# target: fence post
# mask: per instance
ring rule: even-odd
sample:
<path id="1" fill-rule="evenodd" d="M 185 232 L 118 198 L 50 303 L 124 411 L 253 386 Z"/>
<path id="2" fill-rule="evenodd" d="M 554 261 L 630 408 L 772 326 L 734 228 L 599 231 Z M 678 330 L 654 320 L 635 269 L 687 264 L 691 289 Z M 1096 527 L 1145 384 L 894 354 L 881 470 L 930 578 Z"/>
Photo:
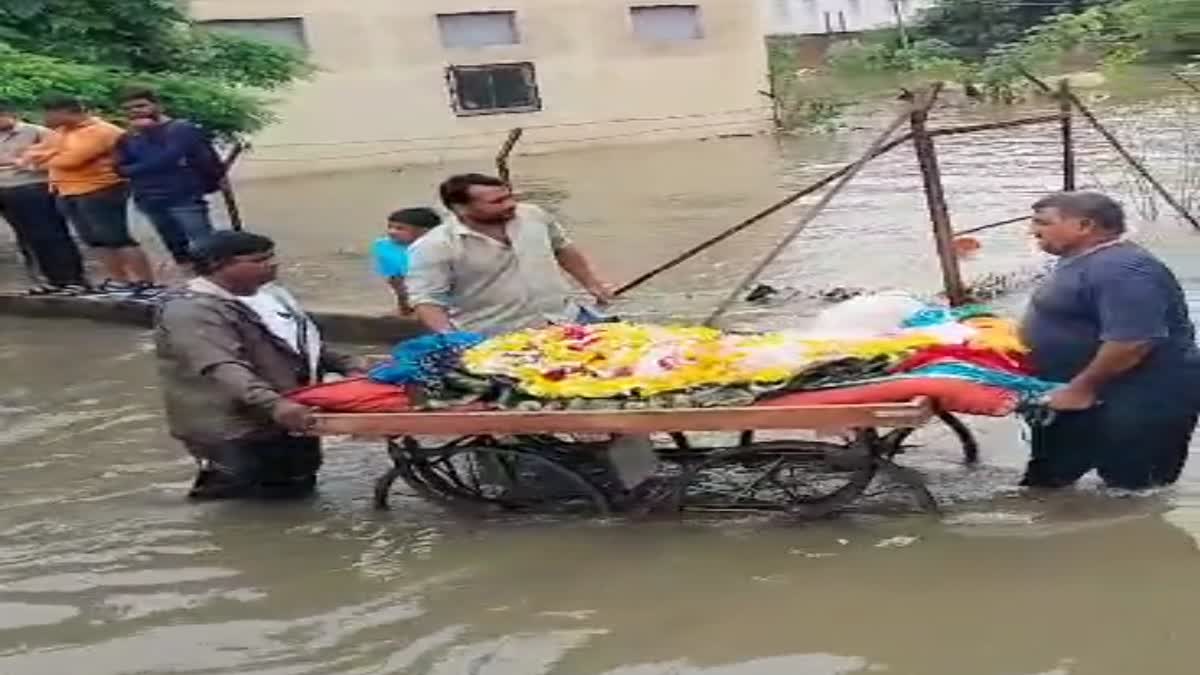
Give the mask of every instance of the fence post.
<path id="1" fill-rule="evenodd" d="M 220 190 L 230 222 L 231 228 L 235 231 L 243 231 L 243 225 L 240 210 L 232 184 L 229 178 L 229 173 L 237 161 L 248 147 L 243 141 L 237 141 L 227 157 L 223 162 L 225 174 L 220 183 Z"/>
<path id="2" fill-rule="evenodd" d="M 1063 151 L 1063 191 L 1076 191 L 1076 159 L 1073 141 L 1073 106 L 1071 102 L 1070 86 L 1068 81 L 1065 77 L 1060 81 L 1058 95 L 1060 110 L 1062 147 Z"/>
<path id="3" fill-rule="evenodd" d="M 945 294 L 952 307 L 965 304 L 967 296 L 953 245 L 953 234 L 934 143 L 927 128 L 928 107 L 915 107 L 910 117 L 912 139 L 922 177 L 927 206 L 930 214 L 937 253 L 942 272 Z"/>

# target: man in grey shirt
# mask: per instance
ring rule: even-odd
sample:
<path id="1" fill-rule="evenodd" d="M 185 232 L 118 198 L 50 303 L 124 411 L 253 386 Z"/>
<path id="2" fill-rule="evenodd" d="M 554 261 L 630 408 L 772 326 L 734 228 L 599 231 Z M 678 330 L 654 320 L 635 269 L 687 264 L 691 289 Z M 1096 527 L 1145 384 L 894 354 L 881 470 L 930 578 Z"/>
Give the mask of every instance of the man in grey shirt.
<path id="1" fill-rule="evenodd" d="M 21 121 L 13 107 L 0 102 L 0 215 L 10 224 L 21 247 L 33 260 L 51 286 L 32 291 L 36 293 L 66 293 L 83 292 L 84 278 L 81 255 L 49 190 L 47 173 L 42 170 L 28 168 L 22 159 L 27 150 L 47 137 L 51 132 L 45 128 Z"/>
<path id="2" fill-rule="evenodd" d="M 1060 258 L 1053 272 L 1035 292 L 1023 322 L 1022 333 L 1040 377 L 1067 384 L 1050 394 L 1047 405 L 1058 413 L 1051 424 L 1034 428 L 1032 454 L 1022 485 L 1034 487 L 1065 487 L 1094 468 L 1109 486 L 1136 490 L 1175 482 L 1183 468 L 1200 406 L 1200 355 L 1182 289 L 1170 269 L 1142 247 L 1122 240 L 1126 220 L 1121 206 L 1102 194 L 1080 192 L 1052 194 L 1035 203 L 1032 230 L 1042 249 Z"/>
<path id="3" fill-rule="evenodd" d="M 473 173 L 451 177 L 439 187 L 443 203 L 456 216 L 424 236 L 411 249 L 410 271 L 407 280 L 411 304 L 422 323 L 433 332 L 467 331 L 493 335 L 550 324 L 579 322 L 585 312 L 572 298 L 563 271 L 573 278 L 603 306 L 613 298 L 608 286 L 598 279 L 585 256 L 569 240 L 562 227 L 538 206 L 517 204 L 507 184 L 496 178 Z"/>

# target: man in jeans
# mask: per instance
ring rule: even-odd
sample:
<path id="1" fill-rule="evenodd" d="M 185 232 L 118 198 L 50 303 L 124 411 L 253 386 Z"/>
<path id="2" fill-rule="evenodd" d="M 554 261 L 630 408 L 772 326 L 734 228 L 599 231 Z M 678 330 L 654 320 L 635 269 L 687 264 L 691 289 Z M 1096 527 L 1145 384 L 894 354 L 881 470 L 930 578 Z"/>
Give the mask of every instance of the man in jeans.
<path id="1" fill-rule="evenodd" d="M 0 102 L 0 215 L 9 222 L 21 247 L 33 260 L 49 286 L 35 289 L 30 293 L 43 294 L 76 294 L 86 291 L 80 253 L 57 207 L 48 186 L 48 174 L 42 170 L 21 168 L 20 160 L 30 148 L 48 138 L 50 130 L 23 122 L 12 107 Z"/>
<path id="2" fill-rule="evenodd" d="M 43 101 L 46 124 L 57 132 L 28 151 L 22 164 L 27 168 L 48 168 L 51 188 L 59 198 L 61 208 L 81 239 L 95 252 L 109 277 L 99 290 L 146 295 L 155 291 L 149 259 L 129 232 L 127 207 L 128 189 L 123 179 L 116 173 L 115 146 L 124 132 L 118 127 L 89 114 L 78 99 L 55 96 Z"/>
<path id="3" fill-rule="evenodd" d="M 204 131 L 186 120 L 172 119 L 166 115 L 156 93 L 147 89 L 130 89 L 123 94 L 121 103 L 129 121 L 129 131 L 117 144 L 118 172 L 130 181 L 135 203 L 154 226 L 178 265 L 187 269 L 192 264 L 188 246 L 206 238 L 213 230 L 205 195 L 218 189 L 224 170 Z"/>

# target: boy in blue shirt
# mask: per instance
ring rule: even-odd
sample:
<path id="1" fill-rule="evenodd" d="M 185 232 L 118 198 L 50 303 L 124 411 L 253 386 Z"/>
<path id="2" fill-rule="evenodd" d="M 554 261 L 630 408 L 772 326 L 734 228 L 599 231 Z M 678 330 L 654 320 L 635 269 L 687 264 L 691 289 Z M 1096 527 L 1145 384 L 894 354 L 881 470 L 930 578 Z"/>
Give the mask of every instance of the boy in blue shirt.
<path id="1" fill-rule="evenodd" d="M 441 223 L 441 217 L 432 209 L 423 207 L 398 210 L 388 217 L 387 236 L 377 239 L 372 245 L 372 259 L 376 273 L 387 281 L 396 295 L 399 313 L 404 316 L 411 315 L 413 310 L 409 303 L 405 278 L 408 274 L 409 266 L 408 247 L 429 231 Z"/>

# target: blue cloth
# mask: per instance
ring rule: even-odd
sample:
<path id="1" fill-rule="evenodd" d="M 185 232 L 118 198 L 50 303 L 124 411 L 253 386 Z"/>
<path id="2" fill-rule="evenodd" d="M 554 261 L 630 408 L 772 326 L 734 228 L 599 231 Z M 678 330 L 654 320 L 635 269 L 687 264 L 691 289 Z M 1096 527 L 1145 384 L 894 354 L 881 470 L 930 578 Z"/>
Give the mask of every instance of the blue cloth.
<path id="1" fill-rule="evenodd" d="M 1200 351 L 1196 347 L 1194 330 L 1180 285 L 1168 267 L 1144 249 L 1132 243 L 1120 243 L 1070 258 L 1063 258 L 1033 296 L 1022 325 L 1022 338 L 1032 351 L 1031 355 L 1037 374 L 1045 379 L 1067 382 L 1084 369 L 1094 357 L 1102 342 L 1152 342 L 1153 350 L 1140 365 L 1109 383 L 1098 394 L 1105 401 L 1165 400 L 1192 409 L 1200 392 Z"/>
<path id="2" fill-rule="evenodd" d="M 392 351 L 393 360 L 372 369 L 368 375 L 372 381 L 389 384 L 423 384 L 440 378 L 446 369 L 456 366 L 462 352 L 483 342 L 487 338 L 473 333 L 459 332 L 455 333 L 426 335 L 401 342 Z"/>
<path id="3" fill-rule="evenodd" d="M 908 328 L 916 328 L 963 320 L 972 317 L 994 315 L 989 309 L 980 305 L 968 305 L 954 308 L 935 306 L 930 306 L 918 311 L 909 317 L 903 322 L 902 326 Z"/>
<path id="4" fill-rule="evenodd" d="M 199 126 L 183 120 L 173 120 L 154 128 L 126 133 L 119 141 L 116 147 L 118 173 L 129 180 L 135 201 L 140 202 L 193 203 L 206 195 L 206 179 L 197 168 L 203 157 L 207 157 L 213 152 L 208 136 Z"/>
<path id="5" fill-rule="evenodd" d="M 409 266 L 409 259 L 408 246 L 397 243 L 388 237 L 382 237 L 373 242 L 371 255 L 375 272 L 380 276 L 386 278 L 402 278 L 408 276 Z"/>
<path id="6" fill-rule="evenodd" d="M 1017 393 L 1024 402 L 1036 401 L 1060 385 L 1029 376 L 1015 374 L 961 362 L 935 363 L 895 377 L 903 379 L 937 377 L 959 379 L 1001 388 Z"/>

